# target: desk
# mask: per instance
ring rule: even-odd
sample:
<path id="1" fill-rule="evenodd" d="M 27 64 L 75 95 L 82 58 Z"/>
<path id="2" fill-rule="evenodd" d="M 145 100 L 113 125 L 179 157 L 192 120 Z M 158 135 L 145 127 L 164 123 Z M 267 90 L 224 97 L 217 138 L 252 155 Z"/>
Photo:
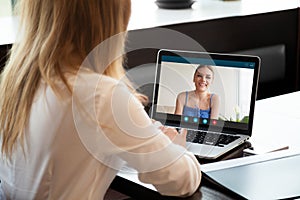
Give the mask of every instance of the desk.
<path id="1" fill-rule="evenodd" d="M 253 127 L 253 134 L 249 141 L 252 143 L 253 147 L 257 146 L 258 148 L 262 146 L 270 147 L 275 146 L 279 146 L 277 144 L 288 145 L 290 149 L 296 150 L 300 149 L 300 91 L 292 93 L 275 97 L 257 101 L 255 108 Z"/>
<path id="2" fill-rule="evenodd" d="M 211 0 L 197 0 L 192 7 L 192 9 L 170 10 L 166 9 L 159 9 L 156 5 L 154 0 L 132 0 L 132 13 L 128 27 L 129 30 L 147 29 L 149 28 L 186 23 L 217 19 L 230 17 L 251 15 L 274 12 L 295 9 L 299 8 L 300 4 L 298 0 L 239 0 L 233 1 Z M 14 16 L 10 16 L 1 18 L 0 19 L 0 45 L 10 44 L 14 43 L 19 20 Z"/>
<path id="3" fill-rule="evenodd" d="M 163 9 L 159 9 L 154 2 L 156 0 L 132 0 L 132 13 L 131 18 L 129 24 L 129 30 L 145 29 L 150 28 L 171 25 L 186 23 L 195 22 L 225 18 L 231 17 L 252 15 L 266 13 L 288 10 L 293 9 L 300 7 L 300 4 L 298 0 L 239 0 L 232 1 L 212 0 L 196 0 L 191 9 L 181 9 L 177 10 Z"/>
<path id="4" fill-rule="evenodd" d="M 252 136 L 249 140 L 254 147 L 267 146 L 271 146 L 281 144 L 287 144 L 291 150 L 300 150 L 300 91 L 275 97 L 257 101 L 254 117 L 253 131 Z M 111 187 L 114 189 L 133 197 L 137 199 L 175 199 L 177 198 L 163 197 L 157 193 L 152 185 L 146 184 L 139 182 L 136 175 L 130 174 L 120 173 L 115 179 Z M 203 179 L 200 188 L 193 196 L 186 198 L 191 200 L 198 199 L 234 199 L 238 198 L 231 193 L 221 188 L 217 188 L 205 179 Z"/>

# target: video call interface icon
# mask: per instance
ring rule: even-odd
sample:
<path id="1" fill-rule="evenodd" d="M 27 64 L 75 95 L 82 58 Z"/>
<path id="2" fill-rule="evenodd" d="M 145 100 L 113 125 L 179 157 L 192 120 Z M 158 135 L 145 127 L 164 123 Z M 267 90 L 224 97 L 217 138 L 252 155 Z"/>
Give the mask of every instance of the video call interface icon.
<path id="1" fill-rule="evenodd" d="M 205 118 L 202 119 L 200 118 L 195 117 L 183 116 L 183 122 L 189 122 L 198 123 L 196 124 L 200 123 L 205 125 L 211 123 L 213 125 L 217 125 L 218 121 L 217 123 L 217 120 L 214 119 L 212 120 Z"/>

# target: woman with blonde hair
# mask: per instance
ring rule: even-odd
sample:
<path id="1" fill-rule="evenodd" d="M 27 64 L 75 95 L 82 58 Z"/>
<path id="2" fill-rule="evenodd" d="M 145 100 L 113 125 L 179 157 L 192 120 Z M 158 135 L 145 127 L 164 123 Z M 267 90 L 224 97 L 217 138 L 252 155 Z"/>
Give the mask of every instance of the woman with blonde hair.
<path id="1" fill-rule="evenodd" d="M 20 11 L 20 37 L 12 47 L 9 59 L 2 74 L 0 89 L 1 96 L 0 105 L 0 146 L 1 150 L 0 165 L 0 199 L 103 199 L 110 184 L 117 173 L 125 164 L 137 170 L 139 178 L 142 182 L 153 184 L 162 195 L 185 196 L 193 194 L 200 184 L 201 172 L 196 158 L 184 149 L 186 130 L 179 134 L 173 129 L 164 127 L 152 122 L 143 109 L 141 101 L 145 100 L 144 96 L 136 92 L 127 80 L 122 66 L 124 45 L 126 38 L 126 31 L 130 16 L 130 0 L 34 0 L 19 0 L 17 7 Z"/>

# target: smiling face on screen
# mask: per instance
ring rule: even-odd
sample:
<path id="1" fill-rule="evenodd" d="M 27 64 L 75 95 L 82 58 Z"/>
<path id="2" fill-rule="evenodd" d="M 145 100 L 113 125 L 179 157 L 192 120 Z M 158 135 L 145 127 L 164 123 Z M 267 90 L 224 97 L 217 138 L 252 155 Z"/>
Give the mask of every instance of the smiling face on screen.
<path id="1" fill-rule="evenodd" d="M 196 70 L 194 74 L 194 82 L 196 89 L 196 91 L 200 91 L 202 92 L 207 91 L 213 80 L 214 73 L 213 72 L 211 67 L 209 66 L 199 66 Z"/>

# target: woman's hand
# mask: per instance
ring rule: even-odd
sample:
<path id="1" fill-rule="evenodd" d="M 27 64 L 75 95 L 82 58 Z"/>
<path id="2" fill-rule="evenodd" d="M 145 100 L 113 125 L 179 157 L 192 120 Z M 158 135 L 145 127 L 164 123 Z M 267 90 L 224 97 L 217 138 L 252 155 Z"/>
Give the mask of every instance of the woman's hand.
<path id="1" fill-rule="evenodd" d="M 186 145 L 186 140 L 187 130 L 185 129 L 181 129 L 179 134 L 178 132 L 175 128 L 163 126 L 161 127 L 160 127 L 163 133 L 169 137 L 173 143 L 183 146 L 185 149 Z"/>
<path id="2" fill-rule="evenodd" d="M 161 129 L 162 132 L 168 136 L 173 143 L 183 146 L 185 149 L 186 145 L 186 140 L 187 130 L 182 128 L 178 134 L 178 132 L 175 128 L 164 126 L 158 121 L 152 119 L 152 123 Z"/>

